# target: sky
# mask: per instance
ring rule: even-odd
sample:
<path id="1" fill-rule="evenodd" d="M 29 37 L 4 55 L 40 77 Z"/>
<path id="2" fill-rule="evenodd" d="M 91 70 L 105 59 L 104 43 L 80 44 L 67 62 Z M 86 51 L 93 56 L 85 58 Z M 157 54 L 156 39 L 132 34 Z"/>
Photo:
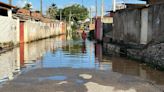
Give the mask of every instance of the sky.
<path id="1" fill-rule="evenodd" d="M 82 5 L 82 3 L 85 7 L 89 8 L 91 7 L 94 13 L 95 7 L 95 0 L 47 0 L 43 0 L 43 11 L 45 12 L 48 7 L 49 6 L 53 3 L 54 3 L 60 8 L 62 8 L 69 5 L 77 3 Z M 24 6 L 25 2 L 29 2 L 32 3 L 34 11 L 35 10 L 40 10 L 40 0 L 13 0 L 13 5 L 18 6 Z M 104 5 L 105 11 L 108 11 L 112 9 L 112 0 L 104 0 L 105 7 Z M 115 0 L 118 2 L 134 3 L 144 3 L 138 0 Z M 98 2 L 98 12 L 100 16 L 100 14 L 101 0 L 97 0 Z M 8 3 L 8 0 L 0 0 L 2 2 Z M 83 1 L 83 3 L 81 2 Z"/>

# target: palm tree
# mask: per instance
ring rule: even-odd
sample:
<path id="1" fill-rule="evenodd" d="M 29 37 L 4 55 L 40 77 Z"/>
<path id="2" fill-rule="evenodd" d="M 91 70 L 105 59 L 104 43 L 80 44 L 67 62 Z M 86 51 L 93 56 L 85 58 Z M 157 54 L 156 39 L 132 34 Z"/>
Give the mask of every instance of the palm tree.
<path id="1" fill-rule="evenodd" d="M 32 5 L 28 3 L 27 2 L 23 8 L 24 9 L 31 10 L 31 7 Z"/>
<path id="2" fill-rule="evenodd" d="M 51 19 L 55 19 L 57 14 L 58 9 L 57 8 L 56 4 L 53 3 L 48 9 L 46 12 L 48 17 L 53 18 Z"/>

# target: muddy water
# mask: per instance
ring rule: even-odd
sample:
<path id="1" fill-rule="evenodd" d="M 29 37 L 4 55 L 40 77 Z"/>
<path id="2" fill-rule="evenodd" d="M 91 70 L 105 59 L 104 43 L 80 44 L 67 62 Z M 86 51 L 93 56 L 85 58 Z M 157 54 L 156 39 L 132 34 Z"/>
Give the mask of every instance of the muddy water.
<path id="1" fill-rule="evenodd" d="M 5 81 L 12 80 L 21 74 L 31 70 L 34 69 L 42 69 L 63 68 L 70 68 L 75 70 L 78 69 L 91 69 L 97 71 L 101 70 L 102 71 L 108 71 L 129 77 L 137 77 L 143 80 L 148 81 L 148 83 L 161 87 L 160 90 L 163 90 L 164 80 L 164 72 L 159 71 L 151 68 L 143 64 L 141 64 L 135 61 L 124 58 L 119 57 L 107 56 L 103 54 L 103 49 L 101 45 L 99 44 L 95 44 L 94 42 L 88 41 L 84 42 L 77 38 L 75 38 L 63 35 L 63 36 L 31 43 L 29 44 L 23 44 L 18 48 L 16 48 L 10 51 L 0 55 L 0 83 L 5 83 Z M 51 80 L 67 80 L 67 77 L 63 75 L 53 75 L 55 76 L 43 77 L 39 77 L 40 82 L 41 81 L 50 79 Z M 82 83 L 85 81 L 78 79 L 75 81 L 78 83 Z"/>

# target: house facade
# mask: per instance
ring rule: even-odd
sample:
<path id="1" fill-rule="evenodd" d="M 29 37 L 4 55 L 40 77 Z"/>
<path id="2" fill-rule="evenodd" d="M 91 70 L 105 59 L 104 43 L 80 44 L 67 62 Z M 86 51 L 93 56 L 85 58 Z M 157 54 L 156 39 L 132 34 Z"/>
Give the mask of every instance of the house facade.
<path id="1" fill-rule="evenodd" d="M 16 8 L 16 7 L 2 2 L 0 2 L 0 14 L 1 16 L 5 16 L 12 17 L 12 9 Z"/>
<path id="2" fill-rule="evenodd" d="M 113 40 L 117 42 L 121 42 L 122 41 L 127 44 L 148 44 L 153 42 L 157 43 L 162 42 L 164 42 L 164 30 L 163 32 L 164 26 L 164 13 L 163 15 L 164 9 L 164 4 L 160 3 L 161 4 L 154 4 L 147 7 L 147 6 L 139 8 L 129 9 L 120 10 L 115 12 L 114 17 L 114 27 L 113 36 Z"/>

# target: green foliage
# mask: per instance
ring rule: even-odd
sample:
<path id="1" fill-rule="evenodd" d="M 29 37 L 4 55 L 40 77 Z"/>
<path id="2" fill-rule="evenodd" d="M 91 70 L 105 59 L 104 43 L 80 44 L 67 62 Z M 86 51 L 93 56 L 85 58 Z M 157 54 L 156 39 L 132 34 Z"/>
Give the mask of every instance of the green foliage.
<path id="1" fill-rule="evenodd" d="M 23 8 L 24 9 L 31 10 L 32 8 L 31 9 L 32 5 L 28 3 L 27 2 Z"/>
<path id="2" fill-rule="evenodd" d="M 66 7 L 63 9 L 62 10 L 62 18 L 67 20 L 68 22 L 69 20 L 69 16 L 71 12 L 71 21 L 81 21 L 85 20 L 88 16 L 89 12 L 88 11 L 86 7 L 85 9 L 85 7 L 78 4 L 74 4 L 74 5 Z M 60 11 L 58 11 L 58 15 L 60 15 Z"/>
<path id="3" fill-rule="evenodd" d="M 58 9 L 56 5 L 57 4 L 52 4 L 48 9 L 46 12 L 48 17 L 53 18 L 51 19 L 55 19 L 57 14 Z"/>
<path id="4" fill-rule="evenodd" d="M 79 27 L 77 23 L 75 23 L 71 26 L 72 30 L 75 30 L 79 28 L 77 27 Z"/>

